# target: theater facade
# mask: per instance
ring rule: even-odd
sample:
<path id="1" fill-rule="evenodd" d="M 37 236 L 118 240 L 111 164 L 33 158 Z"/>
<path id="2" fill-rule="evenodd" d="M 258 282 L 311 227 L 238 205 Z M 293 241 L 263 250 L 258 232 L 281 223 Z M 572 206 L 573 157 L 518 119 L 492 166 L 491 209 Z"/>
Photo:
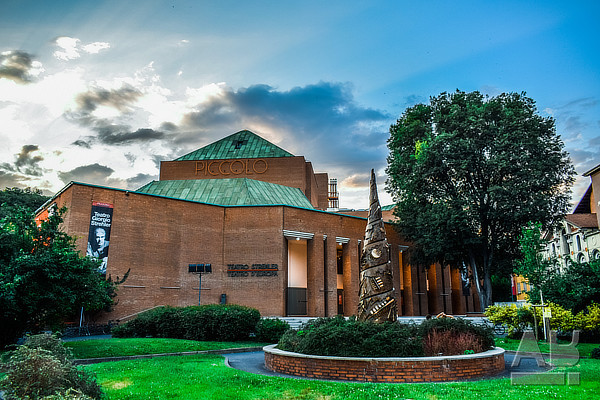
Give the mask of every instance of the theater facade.
<path id="1" fill-rule="evenodd" d="M 336 205 L 337 196 L 326 173 L 315 173 L 312 164 L 302 156 L 296 156 L 245 129 L 172 161 L 161 162 L 159 179 L 132 191 L 75 182 L 69 183 L 39 210 L 38 217 L 54 207 L 67 207 L 63 229 L 76 239 L 81 252 L 102 260 L 101 273 L 121 278 L 129 271 L 127 278 L 119 287 L 115 309 L 99 318 L 98 322 L 125 320 L 146 310 L 165 305 L 182 306 L 223 303 L 244 305 L 257 308 L 263 316 L 312 316 L 357 315 L 360 253 L 366 226 L 366 212 L 332 210 L 331 205 Z M 460 314 L 477 311 L 478 302 L 473 291 L 465 287 L 458 271 L 436 265 L 425 268 L 411 266 L 402 254 L 410 245 L 387 223 L 386 229 L 391 255 L 399 315 Z"/>

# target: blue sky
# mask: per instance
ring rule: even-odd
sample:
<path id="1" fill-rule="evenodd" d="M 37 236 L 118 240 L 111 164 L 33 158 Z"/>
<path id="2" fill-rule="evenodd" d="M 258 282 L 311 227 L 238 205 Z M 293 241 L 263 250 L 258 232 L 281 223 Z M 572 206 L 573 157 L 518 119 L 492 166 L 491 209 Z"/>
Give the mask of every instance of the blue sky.
<path id="1" fill-rule="evenodd" d="M 0 5 L 0 144 L 0 186 L 32 186 L 54 193 L 71 180 L 134 189 L 157 177 L 160 160 L 170 160 L 241 129 L 250 129 L 297 155 L 304 155 L 318 171 L 339 179 L 341 207 L 366 208 L 369 169 L 377 170 L 380 188 L 384 188 L 388 129 L 406 108 L 449 90 L 479 91 L 493 96 L 503 92 L 523 92 L 536 100 L 540 115 L 553 116 L 579 175 L 600 163 L 600 4 L 595 1 L 420 1 L 174 1 L 2 1 Z M 574 202 L 579 199 L 590 180 L 580 176 L 574 188 Z M 390 197 L 382 193 L 382 202 L 390 203 Z"/>

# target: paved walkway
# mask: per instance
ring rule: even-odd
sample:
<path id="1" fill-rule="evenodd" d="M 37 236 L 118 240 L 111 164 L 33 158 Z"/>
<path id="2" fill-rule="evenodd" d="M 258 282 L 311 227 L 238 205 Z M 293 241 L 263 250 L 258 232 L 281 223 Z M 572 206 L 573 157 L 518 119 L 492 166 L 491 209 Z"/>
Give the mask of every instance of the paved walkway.
<path id="1" fill-rule="evenodd" d="M 226 358 L 226 363 L 232 368 L 256 374 L 271 376 L 285 377 L 299 379 L 310 379 L 274 372 L 266 369 L 264 362 L 264 351 L 256 351 L 255 352 L 235 353 L 223 354 Z M 516 353 L 507 351 L 505 354 L 505 370 L 503 374 L 496 376 L 490 379 L 509 377 L 512 372 L 529 373 L 533 374 L 547 371 L 550 368 L 544 367 L 538 367 L 535 359 L 531 358 L 522 358 L 519 366 L 515 367 L 511 366 Z"/>

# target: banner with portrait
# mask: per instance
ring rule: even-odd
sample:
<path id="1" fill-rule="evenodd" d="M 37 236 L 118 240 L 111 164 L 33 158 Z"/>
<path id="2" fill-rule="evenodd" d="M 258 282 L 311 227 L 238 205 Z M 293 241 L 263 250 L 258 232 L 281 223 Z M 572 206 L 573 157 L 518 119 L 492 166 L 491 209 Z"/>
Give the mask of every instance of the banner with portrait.
<path id="1" fill-rule="evenodd" d="M 113 205 L 108 203 L 97 202 L 93 201 L 92 206 L 86 255 L 102 261 L 98 271 L 105 275 L 107 266 L 109 245 L 113 211 Z"/>

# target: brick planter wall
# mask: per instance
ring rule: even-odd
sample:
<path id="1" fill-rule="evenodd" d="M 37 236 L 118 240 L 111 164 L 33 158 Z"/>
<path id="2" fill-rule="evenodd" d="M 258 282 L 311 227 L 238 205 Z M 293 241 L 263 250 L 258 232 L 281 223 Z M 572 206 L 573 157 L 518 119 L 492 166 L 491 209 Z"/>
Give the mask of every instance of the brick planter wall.
<path id="1" fill-rule="evenodd" d="M 497 375 L 503 372 L 505 368 L 504 357 L 504 349 L 499 348 L 476 354 L 441 357 L 384 358 L 339 357 L 317 356 L 288 352 L 276 349 L 274 345 L 264 347 L 266 367 L 273 371 L 291 375 L 311 378 L 371 382 L 421 382 L 458 381 Z"/>

